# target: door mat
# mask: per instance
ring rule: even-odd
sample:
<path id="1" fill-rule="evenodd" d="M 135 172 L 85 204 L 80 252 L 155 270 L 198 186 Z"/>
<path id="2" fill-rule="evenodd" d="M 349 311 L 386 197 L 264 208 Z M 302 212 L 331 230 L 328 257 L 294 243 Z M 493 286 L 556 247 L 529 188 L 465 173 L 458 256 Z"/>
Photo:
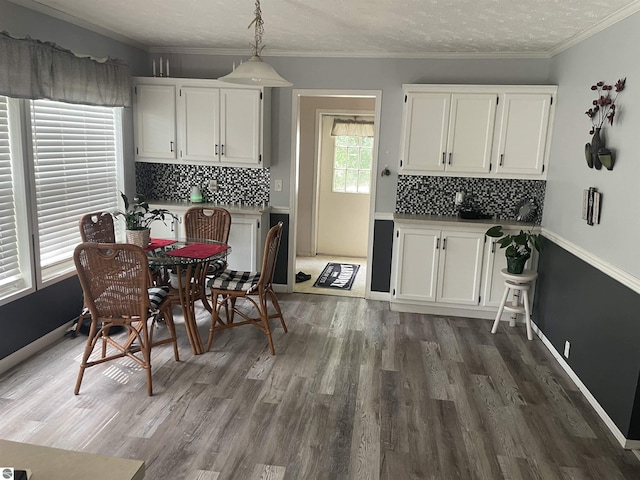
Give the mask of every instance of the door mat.
<path id="1" fill-rule="evenodd" d="M 313 286 L 321 288 L 331 288 L 345 290 L 350 290 L 358 272 L 360 265 L 356 264 L 338 263 L 328 262 L 324 269 L 315 282 Z"/>

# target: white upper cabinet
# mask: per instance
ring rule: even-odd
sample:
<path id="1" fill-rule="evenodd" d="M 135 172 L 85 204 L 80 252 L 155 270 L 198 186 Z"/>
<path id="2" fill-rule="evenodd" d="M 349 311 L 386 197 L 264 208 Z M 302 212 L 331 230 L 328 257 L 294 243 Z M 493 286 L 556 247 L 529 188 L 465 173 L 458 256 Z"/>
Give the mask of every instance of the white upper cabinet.
<path id="1" fill-rule="evenodd" d="M 543 173 L 544 162 L 546 157 L 547 135 L 549 124 L 549 115 L 553 96 L 549 94 L 503 94 L 502 99 L 502 107 L 499 131 L 497 166 L 497 173 L 524 175 L 538 175 Z"/>
<path id="2" fill-rule="evenodd" d="M 180 127 L 180 159 L 192 161 L 219 161 L 220 128 L 219 113 L 219 92 L 217 88 L 201 87 L 187 87 L 180 88 L 178 103 L 178 115 Z"/>
<path id="3" fill-rule="evenodd" d="M 213 80 L 180 79 L 174 78 L 135 78 L 136 142 L 136 161 L 167 163 L 173 161 L 193 164 L 250 167 L 268 167 L 268 157 L 265 153 L 271 146 L 268 138 L 270 134 L 269 123 L 263 119 L 270 117 L 269 98 L 266 90 L 260 87 L 248 87 L 228 88 L 226 83 Z M 147 147 L 149 136 L 161 147 L 166 141 L 168 127 L 161 129 L 157 127 L 158 118 L 173 120 L 173 135 L 170 139 L 171 156 Z M 173 110 L 158 105 L 160 99 L 158 91 L 164 93 L 162 105 L 166 104 L 172 95 Z M 158 109 L 162 112 L 161 118 Z"/>
<path id="4" fill-rule="evenodd" d="M 261 123 L 261 90 L 220 89 L 220 116 L 221 160 L 227 163 L 238 164 L 261 163 Z"/>
<path id="5" fill-rule="evenodd" d="M 404 109 L 400 166 L 400 174 L 522 178 L 544 178 L 544 165 L 548 156 L 550 135 L 553 112 L 552 99 L 558 87 L 552 86 L 447 85 L 404 85 Z"/>
<path id="6" fill-rule="evenodd" d="M 490 163 L 495 120 L 496 107 L 498 102 L 497 96 L 493 94 L 453 94 L 451 100 L 451 109 L 449 117 L 449 132 L 447 145 L 445 170 L 451 172 L 478 173 L 488 173 L 490 169 Z"/>
<path id="7" fill-rule="evenodd" d="M 142 84 L 135 87 L 134 94 L 136 109 L 136 114 L 135 118 L 136 124 L 135 134 L 136 156 L 163 159 L 176 159 L 177 146 L 176 139 L 176 87 L 172 85 L 159 85 L 155 84 L 149 85 Z"/>
<path id="8" fill-rule="evenodd" d="M 404 123 L 404 153 L 400 165 L 402 172 L 427 172 L 444 170 L 444 158 L 447 147 L 447 142 L 451 95 L 444 93 L 408 93 L 405 98 Z"/>

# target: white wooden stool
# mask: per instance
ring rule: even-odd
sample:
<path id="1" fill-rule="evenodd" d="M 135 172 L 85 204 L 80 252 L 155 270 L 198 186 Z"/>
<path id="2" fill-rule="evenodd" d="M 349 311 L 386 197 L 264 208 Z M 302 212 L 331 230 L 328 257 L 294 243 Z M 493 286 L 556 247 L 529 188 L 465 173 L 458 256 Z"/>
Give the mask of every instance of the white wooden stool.
<path id="1" fill-rule="evenodd" d="M 527 336 L 529 340 L 533 339 L 531 327 L 529 292 L 532 283 L 537 277 L 537 272 L 526 269 L 520 274 L 509 273 L 505 267 L 500 271 L 505 280 L 505 290 L 492 328 L 491 333 L 495 334 L 502 315 L 503 311 L 512 312 L 510 320 L 510 326 L 515 326 L 515 322 L 518 314 L 524 314 L 527 332 Z M 510 290 L 513 294 L 511 303 L 506 303 Z M 522 295 L 522 304 L 520 302 Z"/>

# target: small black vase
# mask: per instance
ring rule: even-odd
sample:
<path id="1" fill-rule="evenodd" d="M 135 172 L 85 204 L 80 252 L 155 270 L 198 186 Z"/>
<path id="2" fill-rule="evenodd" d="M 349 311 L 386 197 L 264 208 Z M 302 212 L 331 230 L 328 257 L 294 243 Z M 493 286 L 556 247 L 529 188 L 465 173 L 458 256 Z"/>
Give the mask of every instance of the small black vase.
<path id="1" fill-rule="evenodd" d="M 598 170 L 602 169 L 602 164 L 598 156 L 598 152 L 601 148 L 605 147 L 605 143 L 603 138 L 600 135 L 601 128 L 595 128 L 594 134 L 593 134 L 591 142 L 591 151 L 593 166 Z"/>

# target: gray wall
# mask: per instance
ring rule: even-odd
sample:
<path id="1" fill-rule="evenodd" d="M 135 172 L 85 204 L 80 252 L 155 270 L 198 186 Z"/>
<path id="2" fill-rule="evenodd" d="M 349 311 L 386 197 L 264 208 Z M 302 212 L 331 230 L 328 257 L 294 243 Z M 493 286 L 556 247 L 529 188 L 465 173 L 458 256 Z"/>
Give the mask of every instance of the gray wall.
<path id="1" fill-rule="evenodd" d="M 3 333 L 0 342 L 0 359 L 5 357 L 70 321 L 79 314 L 82 304 L 81 288 L 76 277 L 72 277 L 8 304 L 0 307 L 0 329 Z M 123 60 L 128 63 L 133 75 L 140 75 L 145 71 L 148 60 L 145 52 L 68 23 L 24 8 L 4 0 L 0 0 L 0 31 L 6 31 L 14 37 L 22 38 L 26 36 L 43 41 L 50 41 L 77 53 L 88 54 L 99 58 L 109 56 Z M 129 192 L 134 188 L 135 180 L 133 164 L 132 118 L 131 109 L 125 109 L 123 116 L 127 183 Z"/>
<path id="2" fill-rule="evenodd" d="M 272 104 L 272 156 L 271 179 L 283 179 L 283 192 L 274 192 L 272 187 L 271 204 L 280 207 L 290 207 L 291 128 L 292 112 L 292 89 L 361 90 L 383 90 L 382 98 L 378 164 L 380 168 L 388 164 L 393 174 L 377 184 L 376 212 L 394 213 L 395 205 L 397 173 L 400 151 L 400 139 L 403 101 L 401 84 L 410 83 L 486 84 L 548 84 L 550 60 L 544 59 L 379 59 L 264 57 L 284 78 L 294 83 L 294 87 L 273 89 Z M 233 62 L 240 63 L 240 57 L 199 55 L 169 55 L 172 75 L 181 77 L 217 78 L 230 72 Z"/>
<path id="3" fill-rule="evenodd" d="M 638 194 L 640 136 L 637 131 L 640 121 L 640 14 L 635 14 L 552 59 L 550 81 L 559 85 L 556 115 L 546 193 L 546 202 L 542 225 L 593 254 L 636 277 L 640 277 L 640 255 L 636 254 L 640 229 L 640 216 L 636 213 Z M 590 141 L 590 120 L 585 114 L 595 96 L 590 86 L 599 81 L 614 83 L 619 77 L 627 77 L 627 86 L 618 99 L 619 108 L 614 125 L 604 127 L 608 146 L 616 150 L 617 157 L 613 171 L 589 169 L 584 158 L 584 144 Z M 582 190 L 595 186 L 602 194 L 601 225 L 588 226 L 581 218 Z"/>

